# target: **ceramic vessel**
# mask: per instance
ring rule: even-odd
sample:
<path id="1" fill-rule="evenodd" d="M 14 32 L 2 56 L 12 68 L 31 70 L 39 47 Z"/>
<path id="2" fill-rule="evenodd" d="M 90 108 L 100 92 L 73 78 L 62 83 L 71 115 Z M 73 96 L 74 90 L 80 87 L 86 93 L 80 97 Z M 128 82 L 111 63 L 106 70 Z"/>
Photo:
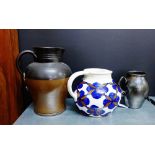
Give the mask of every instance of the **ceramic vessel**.
<path id="1" fill-rule="evenodd" d="M 120 86 L 122 82 L 124 79 L 124 82 L 125 88 L 124 88 L 126 93 L 125 94 L 125 102 L 128 107 L 134 109 L 141 108 L 146 98 L 148 97 L 149 87 L 146 77 L 146 73 L 141 71 L 129 71 L 128 73 L 127 71 L 126 77 L 122 76 L 119 82 L 119 84 Z"/>
<path id="2" fill-rule="evenodd" d="M 104 69 L 94 68 L 89 68 L 91 69 L 87 69 L 75 73 L 69 78 L 68 83 L 68 90 L 71 96 L 73 97 L 76 104 L 79 109 L 87 115 L 96 117 L 105 116 L 110 113 L 118 106 L 126 107 L 124 105 L 120 104 L 121 96 L 121 92 L 122 92 L 120 88 L 113 80 L 111 74 L 112 76 L 112 71 Z M 77 88 L 73 93 L 72 86 L 73 82 L 77 77 L 83 75 L 84 75 L 83 81 L 79 84 L 78 84 Z"/>
<path id="3" fill-rule="evenodd" d="M 65 103 L 65 99 L 67 95 L 67 84 L 68 78 L 71 74 L 71 70 L 68 65 L 62 62 L 62 57 L 64 52 L 64 48 L 54 47 L 35 47 L 32 51 L 28 50 L 21 52 L 17 58 L 17 67 L 19 71 L 23 76 L 26 84 L 32 96 L 34 104 L 34 110 L 37 114 L 44 115 L 55 115 L 61 113 L 65 110 L 66 106 Z M 29 54 L 33 55 L 34 59 L 34 62 L 29 64 L 26 68 L 24 73 L 20 66 L 21 59 L 25 54 Z"/>

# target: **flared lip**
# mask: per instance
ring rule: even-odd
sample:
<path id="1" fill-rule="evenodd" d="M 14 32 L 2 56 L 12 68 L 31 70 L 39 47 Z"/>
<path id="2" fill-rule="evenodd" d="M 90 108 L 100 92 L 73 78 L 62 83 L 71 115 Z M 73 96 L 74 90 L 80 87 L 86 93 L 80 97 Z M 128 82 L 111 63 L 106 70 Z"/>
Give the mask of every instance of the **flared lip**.
<path id="1" fill-rule="evenodd" d="M 61 47 L 57 47 L 53 46 L 54 47 L 46 46 L 37 46 L 33 47 L 34 52 L 36 50 L 41 50 L 42 51 L 47 50 L 45 51 L 51 50 L 58 51 L 56 50 L 64 51 L 65 49 Z"/>
<path id="2" fill-rule="evenodd" d="M 134 71 L 129 71 L 128 70 L 127 75 L 132 76 L 142 76 L 140 77 L 146 76 L 146 73 L 144 71 L 140 71 L 132 70 Z"/>
<path id="3" fill-rule="evenodd" d="M 88 68 L 84 69 L 84 72 L 88 74 L 112 74 L 112 71 L 107 69 L 99 68 Z"/>

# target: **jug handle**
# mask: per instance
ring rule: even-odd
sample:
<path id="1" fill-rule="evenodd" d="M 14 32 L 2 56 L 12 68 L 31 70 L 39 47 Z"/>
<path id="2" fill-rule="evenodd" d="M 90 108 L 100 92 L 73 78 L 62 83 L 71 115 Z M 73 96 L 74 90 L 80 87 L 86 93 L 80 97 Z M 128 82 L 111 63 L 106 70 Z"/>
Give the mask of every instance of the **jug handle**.
<path id="1" fill-rule="evenodd" d="M 25 50 L 20 53 L 19 54 L 16 59 L 16 65 L 19 72 L 23 77 L 25 80 L 25 74 L 22 70 L 20 66 L 20 62 L 23 56 L 27 54 L 31 54 L 32 55 L 34 59 L 38 57 L 36 55 L 33 51 L 29 50 Z"/>
<path id="2" fill-rule="evenodd" d="M 119 81 L 118 84 L 122 90 L 122 94 L 125 95 L 126 95 L 126 91 L 122 89 L 121 85 L 123 78 L 125 81 L 125 85 L 127 82 L 127 80 L 125 76 L 122 76 Z"/>
<path id="3" fill-rule="evenodd" d="M 122 76 L 119 81 L 118 84 L 122 91 L 122 95 L 124 96 L 128 93 L 127 92 L 125 89 L 124 91 L 122 87 L 121 86 L 121 85 L 123 78 L 125 80 L 125 84 L 127 84 L 127 80 L 125 76 Z M 118 106 L 124 108 L 128 108 L 128 106 L 120 103 L 119 102 Z"/>
<path id="4" fill-rule="evenodd" d="M 72 86 L 75 79 L 79 76 L 84 75 L 84 71 L 79 71 L 77 72 L 76 72 L 70 76 L 69 80 L 68 81 L 67 86 L 69 94 L 73 97 L 76 102 L 77 99 L 77 94 L 73 92 Z"/>

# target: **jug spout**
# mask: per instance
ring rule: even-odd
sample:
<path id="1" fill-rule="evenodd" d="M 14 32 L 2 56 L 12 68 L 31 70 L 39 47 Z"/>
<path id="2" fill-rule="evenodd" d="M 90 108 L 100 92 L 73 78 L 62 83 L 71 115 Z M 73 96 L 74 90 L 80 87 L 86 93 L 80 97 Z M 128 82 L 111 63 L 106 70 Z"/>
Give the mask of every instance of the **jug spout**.
<path id="1" fill-rule="evenodd" d="M 104 83 L 108 83 L 112 82 L 112 72 L 111 70 L 96 68 L 91 68 L 89 69 L 85 69 L 84 72 L 85 73 L 84 76 L 83 80 L 86 82 L 92 83 L 92 82 L 96 81 L 102 84 Z"/>

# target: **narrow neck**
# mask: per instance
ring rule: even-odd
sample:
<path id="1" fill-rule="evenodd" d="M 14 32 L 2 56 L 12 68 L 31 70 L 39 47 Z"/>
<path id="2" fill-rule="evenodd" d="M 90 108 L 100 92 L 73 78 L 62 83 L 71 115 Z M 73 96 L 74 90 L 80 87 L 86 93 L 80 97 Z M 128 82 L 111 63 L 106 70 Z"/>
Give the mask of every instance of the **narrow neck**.
<path id="1" fill-rule="evenodd" d="M 48 62 L 61 62 L 62 60 L 62 56 L 55 54 L 37 54 L 37 60 L 36 61 L 41 63 Z"/>
<path id="2" fill-rule="evenodd" d="M 100 84 L 108 83 L 112 82 L 112 79 L 111 74 L 88 74 L 84 75 L 83 81 L 84 80 L 86 82 L 92 83 L 97 82 L 102 83 Z"/>
<path id="3" fill-rule="evenodd" d="M 36 53 L 37 59 L 36 61 L 39 62 L 44 62 L 42 63 L 47 62 L 58 62 L 62 61 L 62 57 L 64 52 L 64 49 L 63 48 L 55 47 L 35 47 L 33 48 L 34 50 L 35 55 Z"/>

